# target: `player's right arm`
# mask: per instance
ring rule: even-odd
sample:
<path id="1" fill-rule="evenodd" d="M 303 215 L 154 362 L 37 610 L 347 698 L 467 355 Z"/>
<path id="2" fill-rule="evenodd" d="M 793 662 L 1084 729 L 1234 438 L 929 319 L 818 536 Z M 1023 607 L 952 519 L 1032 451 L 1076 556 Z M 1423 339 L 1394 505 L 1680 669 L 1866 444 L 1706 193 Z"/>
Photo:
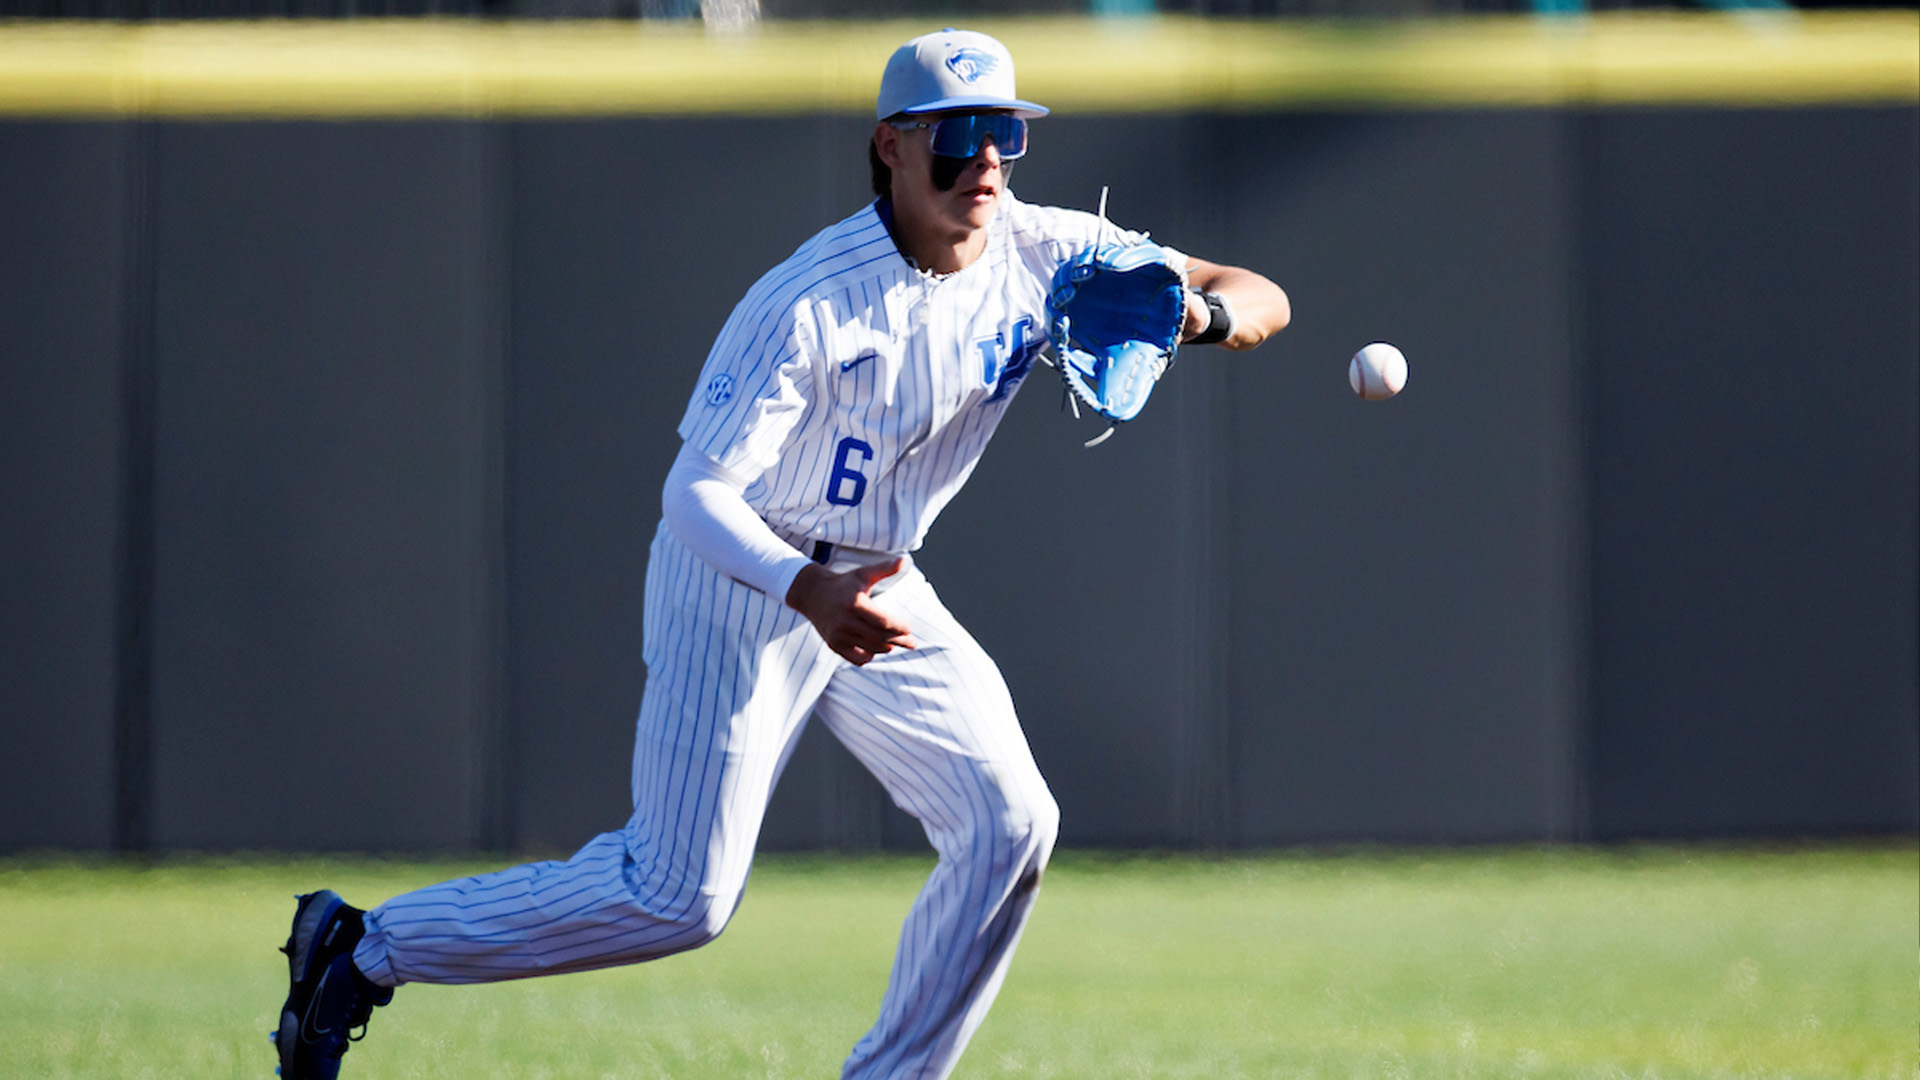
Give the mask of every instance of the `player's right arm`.
<path id="1" fill-rule="evenodd" d="M 783 597 L 802 569 L 814 563 L 779 537 L 743 497 L 748 482 L 690 444 L 683 444 L 662 489 L 662 513 L 668 527 L 695 555 L 733 579 L 774 597 Z"/>

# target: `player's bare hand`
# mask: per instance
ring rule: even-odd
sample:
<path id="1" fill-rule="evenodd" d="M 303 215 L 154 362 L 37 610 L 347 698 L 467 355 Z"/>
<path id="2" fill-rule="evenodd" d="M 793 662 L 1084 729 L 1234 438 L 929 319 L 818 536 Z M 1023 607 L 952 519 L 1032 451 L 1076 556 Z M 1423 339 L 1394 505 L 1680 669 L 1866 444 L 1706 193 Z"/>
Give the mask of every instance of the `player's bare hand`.
<path id="1" fill-rule="evenodd" d="M 787 605 L 807 617 L 829 649 L 856 665 L 863 665 L 879 655 L 920 646 L 907 623 L 877 606 L 869 592 L 876 583 L 900 571 L 904 558 L 836 574 L 816 565 L 804 568 L 792 583 L 786 599 Z"/>

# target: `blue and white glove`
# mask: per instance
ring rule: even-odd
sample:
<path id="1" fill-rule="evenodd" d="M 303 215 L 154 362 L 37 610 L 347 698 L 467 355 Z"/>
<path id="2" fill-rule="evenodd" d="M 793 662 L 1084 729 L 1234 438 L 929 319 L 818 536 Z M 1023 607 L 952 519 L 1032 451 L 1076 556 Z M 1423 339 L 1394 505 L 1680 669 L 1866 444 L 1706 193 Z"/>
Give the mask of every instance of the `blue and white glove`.
<path id="1" fill-rule="evenodd" d="M 1088 444 L 1102 442 L 1118 423 L 1133 419 L 1144 408 L 1159 378 L 1173 363 L 1184 323 L 1186 304 L 1185 255 L 1149 241 L 1129 245 L 1105 244 L 1089 249 L 1061 265 L 1052 278 L 1047 305 L 1055 361 L 1071 393 L 1111 421 L 1108 431 Z"/>

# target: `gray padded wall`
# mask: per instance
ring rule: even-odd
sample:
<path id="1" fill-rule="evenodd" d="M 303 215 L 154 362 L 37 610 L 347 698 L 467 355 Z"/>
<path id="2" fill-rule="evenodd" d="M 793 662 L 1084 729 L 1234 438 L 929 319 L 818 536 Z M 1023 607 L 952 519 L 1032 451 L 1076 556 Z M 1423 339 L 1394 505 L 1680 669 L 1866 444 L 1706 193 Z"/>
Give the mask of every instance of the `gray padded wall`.
<path id="1" fill-rule="evenodd" d="M 118 125 L 0 124 L 0 507 L 0 746 L 0 850 L 40 847 L 102 848 L 113 842 L 117 518 L 119 494 L 119 389 L 124 129 Z"/>
<path id="2" fill-rule="evenodd" d="M 1920 558 L 1920 146 L 1913 109 L 1595 114 L 1586 123 L 1588 287 L 1594 490 L 1592 568 L 1596 725 L 1593 734 L 1593 827 L 1600 836 L 1914 829 L 1920 816 L 1920 701 L 1916 687 L 1916 560 Z"/>
<path id="3" fill-rule="evenodd" d="M 483 129 L 459 123 L 341 124 L 165 125 L 157 148 L 157 458 L 154 697 L 154 840 L 160 847 L 376 849 L 466 848 L 480 840 L 487 713 L 490 554 L 498 525 L 489 511 L 489 399 Z"/>
<path id="4" fill-rule="evenodd" d="M 1189 349 L 1145 416 L 1089 451 L 1042 368 L 920 556 L 944 596 L 1002 663 L 1075 843 L 1165 845 L 1914 830 L 1920 459 L 1915 110 L 1904 110 L 1050 117 L 1015 177 L 1024 198 L 1091 208 L 1109 183 L 1113 217 L 1199 254 L 1266 270 L 1294 294 L 1296 325 L 1257 354 Z M 0 285 L 8 518 L 0 848 L 107 846 L 114 836 L 115 683 L 138 655 L 116 655 L 117 605 L 153 618 L 150 745 L 147 832 L 158 847 L 566 850 L 624 818 L 632 725 L 641 689 L 639 594 L 675 425 L 715 329 L 757 274 L 867 198 L 862 120 L 839 118 L 0 126 Z M 917 830 L 821 730 L 808 731 L 774 800 L 763 837 L 767 847 L 914 845 Z M 157 390 L 152 600 L 118 574 L 126 357 L 149 354 Z M 1364 405 L 1344 388 L 1345 357 L 1374 338 L 1398 341 L 1414 361 L 1407 395 Z M 126 313 L 130 268 L 152 267 L 151 335 Z"/>

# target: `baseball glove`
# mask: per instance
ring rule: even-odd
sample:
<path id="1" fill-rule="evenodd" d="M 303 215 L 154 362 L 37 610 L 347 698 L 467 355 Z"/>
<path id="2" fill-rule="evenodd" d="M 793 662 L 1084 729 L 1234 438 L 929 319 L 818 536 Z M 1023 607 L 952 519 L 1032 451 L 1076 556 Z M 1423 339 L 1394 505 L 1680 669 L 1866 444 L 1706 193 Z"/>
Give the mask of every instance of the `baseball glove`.
<path id="1" fill-rule="evenodd" d="M 1158 379 L 1173 363 L 1185 315 L 1185 255 L 1150 242 L 1127 244 L 1108 243 L 1091 248 L 1061 265 L 1052 278 L 1048 300 L 1049 333 L 1057 365 L 1071 394 L 1111 421 L 1107 431 L 1086 445 L 1102 442 L 1119 423 L 1134 418 L 1143 409 Z"/>

